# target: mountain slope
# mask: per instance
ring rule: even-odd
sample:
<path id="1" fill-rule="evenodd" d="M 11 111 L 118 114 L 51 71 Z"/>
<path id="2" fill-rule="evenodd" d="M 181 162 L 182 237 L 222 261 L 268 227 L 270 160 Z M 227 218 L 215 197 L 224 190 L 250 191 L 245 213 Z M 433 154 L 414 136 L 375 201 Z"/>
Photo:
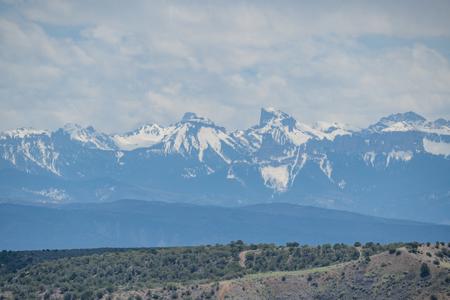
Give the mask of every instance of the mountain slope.
<path id="1" fill-rule="evenodd" d="M 291 272 L 275 272 L 250 275 L 240 279 L 224 281 L 219 284 L 218 299 L 336 299 L 340 298 L 349 299 L 447 299 L 450 294 L 449 277 L 448 278 L 449 266 L 447 257 L 439 258 L 436 254 L 441 250 L 426 246 L 420 246 L 417 252 L 411 252 L 404 248 L 399 249 L 399 255 L 386 252 L 370 256 L 368 261 L 362 258 L 358 260 L 330 266 Z M 420 272 L 422 263 L 428 264 L 430 271 L 430 275 L 422 277 Z M 202 291 L 206 294 L 211 286 L 204 286 Z M 155 293 L 160 293 L 164 295 L 163 291 L 155 290 Z M 436 266 L 433 261 L 442 262 Z M 424 254 L 429 253 L 430 257 Z"/>
<path id="2" fill-rule="evenodd" d="M 385 244 L 366 243 L 357 247 L 343 244 L 327 244 L 312 246 L 291 242 L 284 246 L 272 244 L 246 244 L 241 241 L 233 241 L 228 244 L 206 245 L 193 247 L 119 248 L 25 251 L 3 251 L 0 256 L 0 297 L 6 299 L 32 299 L 36 298 L 65 299 L 92 299 L 96 298 L 127 299 L 288 299 L 392 299 L 447 299 L 450 294 L 450 246 L 442 242 L 435 244 L 420 244 L 416 242 Z"/>
<path id="3" fill-rule="evenodd" d="M 346 212 L 285 204 L 269 204 L 236 208 L 229 208 L 128 200 L 102 204 L 76 204 L 53 208 L 6 204 L 0 204 L 0 249 L 82 248 L 103 247 L 117 247 L 168 246 L 225 243 L 231 240 L 241 239 L 254 243 L 268 242 L 283 243 L 294 240 L 309 244 L 342 242 L 351 243 L 357 240 L 383 242 L 417 240 L 450 240 L 450 227 L 447 226 L 377 218 Z"/>
<path id="4" fill-rule="evenodd" d="M 140 148 L 144 148 L 149 147 L 153 145 L 162 141 L 162 139 L 173 131 L 173 126 L 165 127 L 160 126 L 157 124 L 146 124 L 133 131 L 128 132 L 123 134 L 116 134 L 111 137 L 117 145 L 118 148 L 124 150 L 132 150 Z"/>
<path id="5" fill-rule="evenodd" d="M 400 113 L 387 116 L 365 129 L 352 129 L 342 124 L 319 122 L 313 126 L 300 123 L 287 113 L 271 108 L 263 108 L 258 124 L 248 129 L 229 132 L 209 119 L 187 112 L 180 121 L 164 128 L 156 124 L 145 125 L 129 133 L 108 135 L 91 128 L 72 124 L 52 132 L 24 128 L 0 133 L 0 170 L 2 201 L 42 203 L 99 202 L 130 198 L 231 206 L 271 202 L 286 202 L 339 209 L 392 218 L 405 218 L 423 221 L 450 224 L 450 121 L 442 119 L 430 121 L 413 112 Z M 30 182 L 30 176 L 39 184 Z"/>

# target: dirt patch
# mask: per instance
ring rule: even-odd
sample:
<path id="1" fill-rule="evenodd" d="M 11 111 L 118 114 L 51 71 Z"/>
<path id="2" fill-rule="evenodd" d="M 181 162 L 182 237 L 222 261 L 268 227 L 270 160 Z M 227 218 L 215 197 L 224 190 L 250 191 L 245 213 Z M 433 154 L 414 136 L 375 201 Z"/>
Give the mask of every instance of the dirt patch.
<path id="1" fill-rule="evenodd" d="M 245 261 L 246 263 L 246 257 L 248 253 L 252 253 L 256 254 L 260 253 L 260 250 L 246 250 L 239 253 L 239 264 L 242 268 L 246 268 Z"/>
<path id="2" fill-rule="evenodd" d="M 228 281 L 223 281 L 225 282 L 221 282 L 220 285 L 217 297 L 217 299 L 222 300 L 226 299 L 225 298 L 225 295 L 229 292 L 231 287 L 231 283 Z"/>

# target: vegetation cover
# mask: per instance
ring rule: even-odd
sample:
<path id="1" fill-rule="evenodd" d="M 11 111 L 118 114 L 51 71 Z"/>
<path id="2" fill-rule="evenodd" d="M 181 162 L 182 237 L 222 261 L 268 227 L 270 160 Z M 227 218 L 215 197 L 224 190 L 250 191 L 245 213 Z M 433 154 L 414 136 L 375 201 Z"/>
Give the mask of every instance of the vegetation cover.
<path id="1" fill-rule="evenodd" d="M 370 256 L 385 251 L 394 256 L 399 247 L 407 247 L 411 252 L 417 251 L 418 243 L 381 245 L 374 243 L 367 243 L 363 245 L 356 243 L 352 246 L 341 244 L 327 244 L 315 246 L 301 245 L 295 242 L 281 246 L 273 244 L 246 244 L 241 241 L 235 241 L 225 245 L 212 245 L 189 247 L 163 248 L 97 249 L 22 251 L 1 251 L 0 256 L 0 297 L 7 299 L 59 298 L 64 299 L 107 299 L 111 294 L 116 292 L 159 288 L 176 290 L 177 285 L 213 283 L 225 280 L 241 278 L 245 275 L 269 272 L 294 271 L 328 266 L 356 260 L 361 257 L 360 261 L 370 261 Z M 439 255 L 448 255 L 448 250 L 439 251 Z"/>
<path id="2" fill-rule="evenodd" d="M 355 247 L 342 244 L 329 244 L 313 247 L 294 243 L 287 246 L 279 246 L 271 244 L 247 245 L 240 240 L 226 245 L 168 248 L 109 249 L 73 250 L 13 251 L 3 251 L 0 255 L 0 288 L 3 295 L 10 293 L 19 299 L 58 292 L 78 298 L 82 296 L 87 299 L 95 298 L 119 288 L 131 289 L 166 285 L 170 283 L 184 283 L 196 281 L 213 281 L 240 277 L 246 274 L 280 270 L 294 270 L 337 263 L 359 258 L 359 253 Z M 240 264 L 240 254 L 249 250 L 245 269 Z"/>

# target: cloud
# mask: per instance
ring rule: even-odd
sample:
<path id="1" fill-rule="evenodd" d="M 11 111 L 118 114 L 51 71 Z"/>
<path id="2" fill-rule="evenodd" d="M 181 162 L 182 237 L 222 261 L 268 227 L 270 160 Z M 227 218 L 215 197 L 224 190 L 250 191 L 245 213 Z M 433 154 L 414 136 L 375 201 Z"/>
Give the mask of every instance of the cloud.
<path id="1" fill-rule="evenodd" d="M 107 43 L 114 45 L 116 45 L 120 43 L 122 39 L 123 35 L 119 32 L 110 27 L 108 27 L 103 25 L 99 25 L 94 27 L 83 31 L 82 34 L 85 37 L 89 39 L 94 39 Z"/>
<path id="2" fill-rule="evenodd" d="M 125 131 L 145 122 L 174 123 L 187 111 L 196 111 L 230 128 L 242 128 L 256 123 L 260 106 L 275 106 L 290 112 L 301 121 L 312 122 L 319 120 L 340 121 L 363 126 L 388 113 L 413 109 L 431 118 L 450 117 L 450 68 L 449 64 L 450 42 L 450 5 L 448 1 L 342 2 L 328 1 L 306 2 L 300 1 L 258 2 L 148 1 L 137 1 L 132 4 L 119 1 L 25 1 L 0 4 L 6 8 L 0 11 L 0 115 L 0 130 L 20 126 L 55 128 L 66 122 L 90 124 L 109 132 Z M 443 47 L 435 48 L 436 40 Z"/>

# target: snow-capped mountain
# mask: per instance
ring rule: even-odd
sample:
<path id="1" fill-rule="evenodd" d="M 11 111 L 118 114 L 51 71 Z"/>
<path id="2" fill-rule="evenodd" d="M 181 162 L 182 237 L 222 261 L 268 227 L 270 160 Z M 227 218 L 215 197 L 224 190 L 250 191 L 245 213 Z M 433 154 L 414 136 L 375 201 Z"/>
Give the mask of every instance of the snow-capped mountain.
<path id="1" fill-rule="evenodd" d="M 433 133 L 447 135 L 450 133 L 450 124 L 448 120 L 442 119 L 438 119 L 434 121 L 428 121 L 423 117 L 413 112 L 408 112 L 404 113 L 399 113 L 384 117 L 378 122 L 376 124 L 369 126 L 368 130 L 372 132 L 403 132 L 414 131 L 428 133 Z"/>
<path id="2" fill-rule="evenodd" d="M 91 125 L 85 128 L 77 124 L 67 123 L 62 130 L 62 132 L 69 135 L 72 140 L 82 143 L 86 147 L 94 149 L 107 150 L 112 150 L 117 149 L 116 143 L 114 141 L 109 135 L 96 131 Z"/>
<path id="3" fill-rule="evenodd" d="M 429 121 L 414 112 L 391 114 L 365 129 L 358 129 L 337 123 L 318 122 L 312 126 L 299 122 L 286 113 L 272 108 L 263 108 L 258 124 L 247 129 L 230 132 L 208 119 L 187 112 L 179 122 L 166 127 L 155 124 L 144 125 L 135 130 L 122 134 L 106 134 L 89 127 L 70 124 L 54 131 L 21 128 L 0 133 L 0 200 L 48 203 L 61 203 L 77 201 L 106 201 L 124 198 L 132 198 L 231 205 L 272 201 L 282 201 L 349 210 L 383 216 L 409 218 L 427 221 L 450 222 L 450 121 L 443 119 Z"/>
<path id="4" fill-rule="evenodd" d="M 45 135 L 48 136 L 49 132 L 45 130 L 39 130 L 31 128 L 19 128 L 17 129 L 8 131 L 0 132 L 0 140 L 13 139 L 23 139 L 32 136 L 41 136 Z"/>
<path id="5" fill-rule="evenodd" d="M 305 143 L 312 138 L 319 138 L 323 133 L 312 128 L 307 125 L 298 122 L 291 116 L 281 111 L 270 108 L 263 108 L 261 111 L 259 124 L 245 131 L 244 132 L 244 138 L 252 148 L 256 151 L 264 147 L 264 143 L 273 143 L 280 146 L 285 145 L 299 146 Z"/>
<path id="6" fill-rule="evenodd" d="M 124 134 L 116 134 L 112 136 L 112 138 L 117 146 L 119 148 L 123 150 L 132 150 L 140 148 L 144 148 L 149 147 L 157 143 L 161 142 L 163 138 L 169 134 L 174 130 L 174 126 L 167 127 L 163 127 L 157 124 L 146 124 L 133 131 L 128 132 Z"/>
<path id="7" fill-rule="evenodd" d="M 225 128 L 216 125 L 209 119 L 197 116 L 194 112 L 185 113 L 181 121 L 173 126 L 169 133 L 163 137 L 160 143 L 153 148 L 156 150 L 160 150 L 162 154 L 178 154 L 187 157 L 197 157 L 199 162 L 205 162 L 205 155 L 215 155 L 228 165 L 239 156 L 240 145 L 226 132 Z"/>
<path id="8" fill-rule="evenodd" d="M 60 174 L 56 166 L 56 161 L 59 155 L 56 151 L 52 141 L 50 132 L 43 130 L 38 130 L 30 128 L 19 128 L 19 129 L 7 131 L 0 134 L 0 142 L 1 156 L 4 161 L 3 167 L 16 167 L 29 173 L 42 171 L 52 173 L 59 176 Z"/>
<path id="9" fill-rule="evenodd" d="M 265 185 L 278 193 L 287 191 L 293 183 L 298 173 L 305 165 L 307 161 L 314 162 L 325 175 L 330 178 L 331 174 L 330 167 L 330 163 L 327 158 L 326 154 L 314 152 L 310 153 L 306 144 L 313 142 L 332 141 L 338 136 L 351 135 L 351 131 L 347 129 L 341 124 L 320 122 L 312 126 L 298 122 L 291 116 L 281 111 L 271 108 L 263 108 L 261 111 L 259 124 L 252 127 L 244 131 L 236 131 L 233 136 L 245 147 L 249 150 L 253 161 L 258 164 L 260 173 Z"/>
<path id="10" fill-rule="evenodd" d="M 333 122 L 333 123 L 322 121 L 317 121 L 313 126 L 314 129 L 320 132 L 321 136 L 329 140 L 333 140 L 338 136 L 350 135 L 354 132 L 359 130 L 357 128 L 353 128 L 350 126 L 346 124 L 342 124 L 337 122 Z"/>

